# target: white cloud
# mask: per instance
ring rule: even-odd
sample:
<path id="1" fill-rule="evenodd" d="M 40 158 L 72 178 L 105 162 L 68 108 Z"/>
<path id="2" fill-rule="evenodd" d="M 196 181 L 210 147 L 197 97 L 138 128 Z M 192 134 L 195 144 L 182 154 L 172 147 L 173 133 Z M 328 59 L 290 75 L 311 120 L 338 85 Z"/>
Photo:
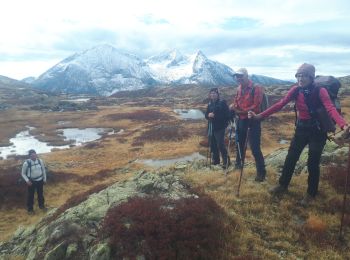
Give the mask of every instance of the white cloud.
<path id="1" fill-rule="evenodd" d="M 42 65 L 61 60 L 74 53 L 101 43 L 108 43 L 124 50 L 144 57 L 156 54 L 165 49 L 177 48 L 184 52 L 192 52 L 201 48 L 209 58 L 218 58 L 234 68 L 245 57 L 250 57 L 245 66 L 255 67 L 264 74 L 271 71 L 269 61 L 275 61 L 276 76 L 285 77 L 278 66 L 292 67 L 301 62 L 303 54 L 306 58 L 313 53 L 348 53 L 349 36 L 347 27 L 350 22 L 348 14 L 350 3 L 346 0 L 334 0 L 330 2 L 326 0 L 313 1 L 309 0 L 271 0 L 267 1 L 257 0 L 220 0 L 216 1 L 206 0 L 150 0 L 146 1 L 138 0 L 119 1 L 115 0 L 63 0 L 59 1 L 39 0 L 14 0 L 2 2 L 2 14 L 0 18 L 0 75 L 11 76 L 18 79 L 24 75 L 28 76 L 40 74 L 49 68 L 42 69 Z M 335 65 L 337 61 L 318 60 L 314 58 L 316 62 L 326 62 Z M 337 70 L 331 73 L 344 73 L 344 69 L 340 70 L 338 66 L 331 66 Z M 37 65 L 24 69 L 31 62 Z M 264 67 L 268 68 L 265 73 Z"/>

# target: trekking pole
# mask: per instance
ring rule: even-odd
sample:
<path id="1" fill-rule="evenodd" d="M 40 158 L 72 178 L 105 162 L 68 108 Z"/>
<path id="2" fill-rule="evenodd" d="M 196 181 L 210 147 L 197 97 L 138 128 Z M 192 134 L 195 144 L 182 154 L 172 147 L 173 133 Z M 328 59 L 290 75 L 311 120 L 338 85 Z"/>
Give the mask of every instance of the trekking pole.
<path id="1" fill-rule="evenodd" d="M 237 128 L 238 130 L 237 122 L 237 118 L 234 119 L 235 130 L 236 128 L 235 135 L 235 141 L 237 149 L 237 151 L 240 163 L 242 162 L 242 156 L 240 147 L 239 143 L 240 144 L 238 131 Z"/>
<path id="2" fill-rule="evenodd" d="M 342 233 L 343 229 L 344 219 L 346 208 L 346 207 L 347 189 L 349 181 L 350 169 L 350 145 L 349 143 L 348 161 L 347 171 L 345 183 L 344 193 L 342 209 L 342 214 L 340 226 L 339 235 L 339 240 L 341 240 L 343 238 Z"/>
<path id="3" fill-rule="evenodd" d="M 231 141 L 232 137 L 233 129 L 233 122 L 230 122 L 229 138 L 228 142 L 227 151 L 227 156 L 225 170 L 225 175 L 226 177 L 228 173 L 229 161 L 229 154 Z"/>
<path id="4" fill-rule="evenodd" d="M 211 153 L 212 153 L 211 148 L 212 131 L 212 123 L 210 119 L 208 122 L 208 142 L 207 159 L 206 166 L 208 166 L 208 157 L 209 159 L 209 163 L 210 163 L 209 165 L 211 165 L 211 156 L 212 158 Z"/>
<path id="5" fill-rule="evenodd" d="M 241 169 L 240 173 L 239 182 L 236 195 L 238 196 L 236 197 L 239 197 L 240 191 L 241 182 L 243 174 L 245 160 L 247 145 L 249 136 L 250 128 L 249 123 L 248 125 L 246 136 L 246 138 L 245 140 L 243 153 L 240 155 L 242 155 L 241 160 L 242 166 L 241 164 Z M 240 147 L 239 144 L 238 147 Z"/>

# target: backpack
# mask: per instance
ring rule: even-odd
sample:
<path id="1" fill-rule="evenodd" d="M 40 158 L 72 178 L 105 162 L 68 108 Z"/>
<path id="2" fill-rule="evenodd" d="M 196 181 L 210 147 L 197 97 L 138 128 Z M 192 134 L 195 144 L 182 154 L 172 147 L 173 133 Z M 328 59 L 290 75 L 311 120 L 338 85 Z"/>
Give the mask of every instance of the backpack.
<path id="1" fill-rule="evenodd" d="M 339 114 L 341 113 L 341 105 L 338 96 L 339 89 L 341 86 L 341 84 L 339 80 L 332 76 L 316 76 L 314 83 L 315 85 L 318 89 L 322 87 L 326 89 L 332 102 L 336 108 Z"/>
<path id="2" fill-rule="evenodd" d="M 317 120 L 322 131 L 327 133 L 330 132 L 335 132 L 336 128 L 335 123 L 328 113 L 320 100 L 319 95 L 320 88 L 326 89 L 330 98 L 332 102 L 336 108 L 339 114 L 341 113 L 341 106 L 338 98 L 338 94 L 341 84 L 338 79 L 332 76 L 317 76 L 314 81 L 314 89 L 311 95 L 307 96 L 304 95 L 306 104 L 311 117 Z M 296 99 L 302 87 L 298 87 L 294 96 Z M 294 104 L 294 109 L 296 114 L 296 108 Z"/>
<path id="3" fill-rule="evenodd" d="M 263 97 L 262 101 L 260 105 L 260 113 L 266 110 L 269 106 L 269 100 L 268 96 L 265 92 L 263 88 L 261 86 L 263 93 Z M 251 91 L 251 95 L 254 100 L 255 88 L 259 86 L 257 85 L 253 85 L 253 87 Z"/>
<path id="4" fill-rule="evenodd" d="M 26 175 L 30 180 L 31 178 L 31 165 L 32 167 L 31 162 L 31 160 L 29 159 L 26 160 L 27 164 Z M 39 158 L 37 159 L 41 168 L 41 171 L 43 175 L 43 167 L 40 159 Z"/>

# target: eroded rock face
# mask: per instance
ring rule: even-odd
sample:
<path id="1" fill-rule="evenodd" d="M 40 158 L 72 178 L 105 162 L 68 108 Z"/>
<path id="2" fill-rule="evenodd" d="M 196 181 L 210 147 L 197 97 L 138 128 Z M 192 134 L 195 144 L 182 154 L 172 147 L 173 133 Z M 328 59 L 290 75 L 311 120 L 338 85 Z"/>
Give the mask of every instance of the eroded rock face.
<path id="1" fill-rule="evenodd" d="M 134 179 L 120 183 L 116 183 L 98 193 L 92 194 L 84 201 L 80 204 L 65 211 L 52 221 L 47 221 L 54 211 L 50 212 L 47 217 L 36 225 L 26 228 L 20 227 L 15 233 L 12 239 L 7 242 L 0 244 L 0 258 L 10 255 L 19 256 L 24 256 L 28 259 L 44 259 L 48 260 L 69 259 L 110 259 L 110 250 L 107 241 L 98 241 L 98 228 L 109 208 L 119 204 L 134 196 L 141 196 L 158 195 L 168 198 L 175 199 L 192 196 L 189 191 L 188 187 L 180 181 L 180 177 L 181 173 L 168 172 L 148 173 L 144 171 L 136 173 Z"/>

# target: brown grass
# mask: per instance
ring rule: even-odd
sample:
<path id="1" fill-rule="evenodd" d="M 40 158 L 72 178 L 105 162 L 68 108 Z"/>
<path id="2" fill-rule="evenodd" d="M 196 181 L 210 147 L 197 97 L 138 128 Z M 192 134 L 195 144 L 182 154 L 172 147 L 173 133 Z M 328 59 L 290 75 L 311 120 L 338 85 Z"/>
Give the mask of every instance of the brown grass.
<path id="1" fill-rule="evenodd" d="M 118 142 L 118 135 L 106 136 L 102 145 L 91 145 L 87 147 L 75 147 L 68 150 L 55 151 L 41 156 L 49 167 L 60 179 L 45 186 L 45 197 L 49 207 L 60 207 L 79 194 L 83 194 L 97 185 L 105 185 L 130 178 L 133 171 L 144 166 L 128 163 L 138 158 L 166 159 L 183 156 L 199 151 L 205 154 L 207 148 L 198 146 L 205 135 L 206 122 L 183 122 L 171 117 L 172 112 L 169 107 L 142 107 L 135 101 L 130 103 L 126 100 L 116 105 L 100 106 L 98 112 L 85 112 L 43 113 L 39 111 L 21 110 L 14 109 L 0 112 L 0 121 L 2 128 L 0 132 L 0 142 L 5 143 L 18 132 L 25 129 L 26 125 L 38 127 L 38 133 L 51 133 L 57 129 L 56 121 L 71 121 L 68 127 L 104 127 L 126 130 L 120 137 L 124 142 Z M 272 199 L 267 190 L 277 182 L 277 172 L 273 169 L 268 169 L 268 179 L 266 183 L 258 184 L 254 182 L 255 172 L 253 161 L 248 148 L 247 160 L 250 164 L 244 170 L 240 198 L 235 197 L 240 172 L 231 170 L 226 179 L 221 170 L 213 170 L 201 169 L 197 171 L 186 171 L 186 180 L 201 188 L 221 206 L 231 216 L 235 218 L 237 225 L 228 226 L 235 234 L 226 241 L 228 248 L 233 242 L 239 246 L 235 252 L 228 250 L 224 253 L 227 259 L 350 259 L 349 247 L 350 235 L 349 225 L 347 223 L 344 233 L 346 244 L 341 246 L 337 241 L 340 219 L 340 211 L 339 204 L 342 200 L 341 194 L 336 193 L 327 180 L 321 178 L 319 199 L 309 208 L 303 208 L 297 205 L 306 191 L 307 175 L 294 176 L 291 183 L 289 194 L 278 200 Z M 294 114 L 290 112 L 282 112 L 275 115 L 275 119 L 263 123 L 262 149 L 264 154 L 286 146 L 278 143 L 281 137 L 291 140 L 294 129 Z M 37 222 L 46 214 L 37 210 L 34 216 L 28 217 L 24 207 L 10 208 L 1 211 L 0 230 L 0 241 L 6 240 L 19 225 L 28 226 Z M 313 239 L 305 239 L 305 243 L 297 243 L 310 216 L 317 216 L 326 226 L 322 247 Z M 172 131 L 168 129 L 157 126 L 179 126 L 174 139 L 149 141 L 158 131 Z M 20 165 L 24 157 L 15 157 L 9 160 L 0 160 L 0 169 L 15 169 L 15 164 Z M 140 118 L 132 120 L 126 116 L 142 110 L 160 112 L 152 113 L 151 119 L 146 121 Z M 349 122 L 350 108 L 350 99 L 343 101 L 343 109 Z M 174 103 L 186 105 L 193 102 L 189 99 L 175 99 Z M 114 170 L 125 166 L 129 167 L 129 173 L 125 174 Z M 151 99 L 150 103 L 160 106 L 164 100 Z M 182 135 L 183 131 L 189 133 L 185 140 L 179 141 L 178 136 Z M 146 141 L 134 142 L 144 134 Z M 112 119 L 114 115 L 123 114 L 120 118 Z M 94 177 L 100 170 L 101 178 Z M 160 118 L 164 114 L 166 123 Z M 333 197 L 338 203 L 330 202 Z M 321 176 L 326 174 L 323 168 Z M 346 222 L 350 219 L 347 213 Z"/>

